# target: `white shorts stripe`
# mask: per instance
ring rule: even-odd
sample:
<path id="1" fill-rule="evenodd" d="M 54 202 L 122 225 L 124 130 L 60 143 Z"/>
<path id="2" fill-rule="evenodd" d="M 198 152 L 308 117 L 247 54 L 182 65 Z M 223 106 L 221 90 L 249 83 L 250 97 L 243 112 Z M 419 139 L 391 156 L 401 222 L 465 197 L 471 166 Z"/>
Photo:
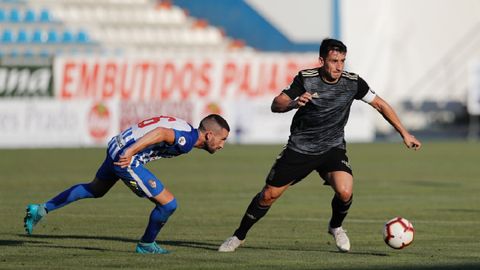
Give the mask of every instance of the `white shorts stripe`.
<path id="1" fill-rule="evenodd" d="M 152 195 L 148 189 L 144 184 L 142 180 L 138 176 L 132 169 L 130 166 L 127 169 L 128 172 L 136 182 L 138 186 L 147 196 L 147 197 L 151 198 L 152 196 Z"/>

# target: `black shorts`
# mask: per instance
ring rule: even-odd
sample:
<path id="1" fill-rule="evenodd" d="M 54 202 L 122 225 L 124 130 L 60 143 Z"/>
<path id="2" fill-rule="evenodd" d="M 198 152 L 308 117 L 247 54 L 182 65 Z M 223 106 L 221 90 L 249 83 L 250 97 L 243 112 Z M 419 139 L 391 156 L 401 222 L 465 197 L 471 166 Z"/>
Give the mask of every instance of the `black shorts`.
<path id="1" fill-rule="evenodd" d="M 280 154 L 271 169 L 267 177 L 266 182 L 269 185 L 277 187 L 285 186 L 293 181 L 292 185 L 297 183 L 306 177 L 315 169 L 325 181 L 325 184 L 329 184 L 325 176 L 328 172 L 339 171 L 344 171 L 352 175 L 352 171 L 346 154 L 346 150 L 338 148 L 333 148 L 321 155 L 308 155 L 299 153 L 288 148 L 285 148 Z"/>

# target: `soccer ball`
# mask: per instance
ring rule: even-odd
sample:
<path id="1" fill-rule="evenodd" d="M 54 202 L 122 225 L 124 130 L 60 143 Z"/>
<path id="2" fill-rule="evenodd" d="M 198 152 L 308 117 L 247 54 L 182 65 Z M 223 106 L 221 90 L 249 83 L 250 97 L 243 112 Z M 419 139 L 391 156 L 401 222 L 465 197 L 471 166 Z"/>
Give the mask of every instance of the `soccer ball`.
<path id="1" fill-rule="evenodd" d="M 414 239 L 414 230 L 413 226 L 407 219 L 400 217 L 395 217 L 385 223 L 383 231 L 383 237 L 386 244 L 392 248 L 397 249 L 402 249 L 412 243 Z"/>

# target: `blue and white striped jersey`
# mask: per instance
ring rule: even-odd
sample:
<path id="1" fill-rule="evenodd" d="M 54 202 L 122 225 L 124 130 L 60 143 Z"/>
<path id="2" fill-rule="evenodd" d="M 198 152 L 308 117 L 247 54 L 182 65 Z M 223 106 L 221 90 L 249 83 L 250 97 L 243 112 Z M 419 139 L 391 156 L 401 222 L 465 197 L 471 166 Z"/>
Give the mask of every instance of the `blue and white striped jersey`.
<path id="1" fill-rule="evenodd" d="M 108 153 L 115 162 L 123 152 L 126 149 L 149 132 L 158 127 L 173 129 L 175 134 L 175 140 L 174 144 L 170 145 L 164 142 L 152 145 L 144 149 L 133 156 L 131 166 L 137 166 L 157 159 L 174 157 L 191 151 L 199 136 L 198 130 L 194 128 L 184 120 L 168 116 L 158 116 L 143 121 L 130 127 L 111 139 L 108 145 Z"/>

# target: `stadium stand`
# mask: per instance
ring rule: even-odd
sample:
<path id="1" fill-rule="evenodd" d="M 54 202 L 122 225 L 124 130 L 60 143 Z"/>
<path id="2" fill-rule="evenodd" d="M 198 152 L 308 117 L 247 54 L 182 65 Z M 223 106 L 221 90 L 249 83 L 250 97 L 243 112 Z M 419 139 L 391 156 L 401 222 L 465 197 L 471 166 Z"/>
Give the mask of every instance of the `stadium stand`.
<path id="1" fill-rule="evenodd" d="M 212 26 L 206 21 L 191 17 L 180 7 L 172 5 L 170 1 L 126 0 L 43 0 L 36 1 L 15 0 L 0 0 L 0 56 L 45 56 L 50 57 L 60 53 L 75 54 L 91 54 L 114 55 L 120 53 L 129 53 L 153 55 L 163 53 L 167 51 L 183 51 L 190 50 L 211 51 L 234 50 L 246 48 L 245 43 L 225 37 L 222 29 Z"/>

